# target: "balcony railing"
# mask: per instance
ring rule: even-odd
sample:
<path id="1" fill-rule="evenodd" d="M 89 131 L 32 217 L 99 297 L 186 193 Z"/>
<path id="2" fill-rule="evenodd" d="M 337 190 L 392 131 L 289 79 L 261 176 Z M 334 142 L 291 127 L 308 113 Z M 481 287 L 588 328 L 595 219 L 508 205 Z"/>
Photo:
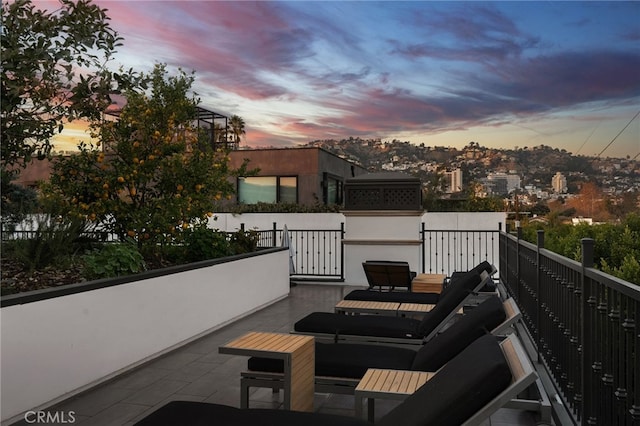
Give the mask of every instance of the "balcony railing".
<path id="1" fill-rule="evenodd" d="M 330 279 L 344 281 L 344 262 L 342 244 L 344 237 L 344 226 L 342 223 L 340 229 L 319 229 L 313 230 L 287 229 L 290 243 L 293 269 L 290 275 L 299 278 Z M 271 230 L 258 230 L 258 247 L 262 248 L 269 247 L 275 247 L 283 245 L 284 229 L 278 229 L 275 222 Z"/>
<path id="2" fill-rule="evenodd" d="M 602 425 L 638 425 L 640 419 L 640 287 L 593 269 L 593 239 L 582 239 L 582 262 L 577 262 L 544 249 L 544 234 L 539 231 L 537 244 L 531 244 L 507 233 L 500 233 L 500 277 L 508 291 L 516 300 L 523 314 L 523 320 L 538 353 L 539 360 L 545 367 L 575 424 Z"/>

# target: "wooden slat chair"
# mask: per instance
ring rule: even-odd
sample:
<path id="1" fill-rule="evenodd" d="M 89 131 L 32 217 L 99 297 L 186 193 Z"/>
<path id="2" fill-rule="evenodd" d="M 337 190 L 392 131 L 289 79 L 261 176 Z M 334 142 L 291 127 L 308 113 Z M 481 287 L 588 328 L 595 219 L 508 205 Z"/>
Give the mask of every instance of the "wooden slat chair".
<path id="1" fill-rule="evenodd" d="M 503 324 L 510 320 L 502 302 L 497 297 L 487 300 L 465 315 L 436 337 L 418 349 L 380 345 L 316 342 L 315 360 L 316 392 L 325 393 L 352 394 L 359 381 L 369 368 L 376 368 L 433 372 L 437 370 L 478 338 L 493 330 L 503 329 Z M 248 360 L 248 370 L 241 372 L 241 407 L 248 407 L 249 390 L 253 387 L 271 388 L 276 392 L 284 387 L 284 365 L 281 360 L 253 357 Z"/>
<path id="2" fill-rule="evenodd" d="M 414 393 L 384 416 L 377 424 L 384 426 L 422 426 L 440 424 L 463 424 L 474 425 L 487 418 L 536 378 L 536 374 L 517 340 L 507 340 L 501 344 L 492 336 L 487 335 L 478 339 L 445 365 Z M 136 426 L 184 425 L 195 426 L 206 425 L 229 426 L 255 424 L 270 426 L 304 425 L 309 426 L 362 426 L 371 425 L 367 421 L 350 417 L 326 414 L 267 409 L 243 409 L 222 405 L 188 401 L 171 401 L 137 422 Z"/>
<path id="3" fill-rule="evenodd" d="M 392 291 L 397 287 L 404 287 L 411 291 L 411 283 L 416 274 L 415 272 L 411 271 L 408 262 L 400 261 L 373 261 L 369 260 L 362 263 L 363 268 L 367 279 L 370 291 L 377 288 L 380 293 L 384 287 Z"/>
<path id="4" fill-rule="evenodd" d="M 405 317 L 396 317 L 373 315 L 356 315 L 352 316 L 325 312 L 313 312 L 295 323 L 292 333 L 299 334 L 314 335 L 317 340 L 332 341 L 336 342 L 341 341 L 366 342 L 413 345 L 419 345 L 430 340 L 455 316 L 465 303 L 466 299 L 476 290 L 484 285 L 491 278 L 483 271 L 482 276 L 469 274 L 464 277 L 461 282 L 444 296 L 431 311 L 425 314 L 422 320 Z"/>

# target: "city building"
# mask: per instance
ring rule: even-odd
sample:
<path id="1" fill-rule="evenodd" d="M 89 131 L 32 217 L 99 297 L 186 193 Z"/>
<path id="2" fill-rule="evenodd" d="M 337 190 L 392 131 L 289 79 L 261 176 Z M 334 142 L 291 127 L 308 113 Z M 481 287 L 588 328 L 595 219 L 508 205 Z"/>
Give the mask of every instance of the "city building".
<path id="1" fill-rule="evenodd" d="M 463 187 L 463 179 L 462 170 L 458 168 L 445 172 L 445 193 L 454 193 L 461 192 Z"/>
<path id="2" fill-rule="evenodd" d="M 321 148 L 313 147 L 302 147 L 302 148 L 262 149 L 240 150 L 230 152 L 230 167 L 239 168 L 245 160 L 249 160 L 248 169 L 259 169 L 256 176 L 239 176 L 235 183 L 237 191 L 232 201 L 245 204 L 286 202 L 304 205 L 327 204 L 342 204 L 344 200 L 344 184 L 346 179 L 366 173 L 366 169 Z"/>
<path id="3" fill-rule="evenodd" d="M 552 178 L 552 187 L 555 193 L 563 193 L 567 192 L 567 180 L 565 176 L 561 173 L 560 172 L 556 172 L 556 173 Z"/>
<path id="4" fill-rule="evenodd" d="M 483 180 L 483 184 L 486 186 L 488 194 L 489 193 L 501 195 L 506 195 L 521 187 L 521 177 L 515 174 L 508 174 L 500 172 L 496 173 L 491 173 Z"/>

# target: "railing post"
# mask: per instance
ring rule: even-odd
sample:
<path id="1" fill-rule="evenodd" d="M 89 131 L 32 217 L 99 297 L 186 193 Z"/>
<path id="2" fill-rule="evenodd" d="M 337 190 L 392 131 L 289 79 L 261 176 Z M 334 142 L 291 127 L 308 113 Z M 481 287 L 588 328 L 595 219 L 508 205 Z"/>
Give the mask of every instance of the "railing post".
<path id="1" fill-rule="evenodd" d="M 589 305 L 595 306 L 596 301 L 588 284 L 586 277 L 586 269 L 593 266 L 594 240 L 589 238 L 584 238 L 581 240 L 582 260 L 582 264 L 580 281 L 581 285 L 583 299 L 581 317 L 582 323 L 580 332 L 581 336 L 582 358 L 580 401 L 581 405 L 581 413 L 584 420 L 584 424 L 596 425 L 598 420 L 594 408 L 596 401 L 599 396 L 594 394 L 593 383 L 591 372 L 594 366 L 592 356 L 592 343 L 590 339 L 594 324 L 591 324 L 591 313 L 589 309 Z"/>
<path id="2" fill-rule="evenodd" d="M 515 266 L 516 270 L 515 272 L 516 280 L 516 285 L 518 290 L 518 294 L 520 297 L 520 289 L 521 285 L 520 276 L 520 264 L 521 262 L 520 249 L 522 230 L 519 226 L 516 230 L 516 239 L 517 237 L 516 252 Z"/>
<path id="3" fill-rule="evenodd" d="M 541 257 L 540 250 L 544 248 L 544 230 L 538 230 L 537 233 L 536 267 L 536 292 L 537 304 L 536 308 L 537 312 L 536 319 L 536 331 L 537 329 L 536 348 L 537 360 L 540 361 L 541 333 L 541 320 L 542 310 L 541 291 L 541 287 L 540 283 L 541 279 L 540 273 Z"/>
<path id="4" fill-rule="evenodd" d="M 272 247 L 276 247 L 277 245 L 277 226 L 276 222 L 273 222 L 272 237 Z"/>
<path id="5" fill-rule="evenodd" d="M 421 273 L 425 273 L 426 267 L 426 254 L 425 249 L 426 251 L 425 236 L 425 223 L 421 221 L 421 248 L 422 252 L 421 267 Z"/>
<path id="6" fill-rule="evenodd" d="M 344 270 L 345 260 L 344 239 L 345 233 L 344 222 L 341 222 L 340 227 L 340 241 L 341 247 L 340 270 L 340 274 L 341 282 L 344 282 L 345 278 L 345 274 Z"/>

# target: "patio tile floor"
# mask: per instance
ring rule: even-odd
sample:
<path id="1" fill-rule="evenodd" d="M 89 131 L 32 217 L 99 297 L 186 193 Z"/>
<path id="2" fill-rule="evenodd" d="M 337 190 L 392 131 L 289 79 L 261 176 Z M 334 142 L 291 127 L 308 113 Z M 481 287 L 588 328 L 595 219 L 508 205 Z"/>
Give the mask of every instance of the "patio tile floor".
<path id="1" fill-rule="evenodd" d="M 332 284 L 304 284 L 293 286 L 289 297 L 207 335 L 170 353 L 48 409 L 47 411 L 75 412 L 75 426 L 121 426 L 130 425 L 171 400 L 187 400 L 209 402 L 240 406 L 240 371 L 246 367 L 246 357 L 218 354 L 218 347 L 248 331 L 290 332 L 295 321 L 314 311 L 332 311 L 335 303 L 353 288 Z M 350 416 L 354 415 L 354 396 L 329 394 L 315 394 L 315 411 Z M 534 426 L 535 422 L 533 414 L 520 410 L 501 409 L 482 426 Z M 249 406 L 264 408 L 282 408 L 282 394 L 273 394 L 270 389 L 252 389 Z M 398 402 L 378 400 L 376 404 L 376 416 L 381 416 L 395 406 Z M 14 425 L 26 425 L 27 421 L 20 421 Z"/>

